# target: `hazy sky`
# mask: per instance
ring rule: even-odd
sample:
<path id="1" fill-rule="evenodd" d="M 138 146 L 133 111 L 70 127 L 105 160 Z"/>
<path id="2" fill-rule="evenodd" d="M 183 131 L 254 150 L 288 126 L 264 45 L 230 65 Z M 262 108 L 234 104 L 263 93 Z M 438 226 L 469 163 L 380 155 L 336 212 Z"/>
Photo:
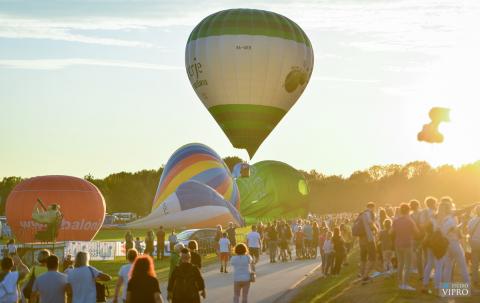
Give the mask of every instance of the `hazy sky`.
<path id="1" fill-rule="evenodd" d="M 247 159 L 246 151 L 233 148 L 227 138 L 194 93 L 184 69 L 185 43 L 192 28 L 207 15 L 223 9 L 245 7 L 275 11 L 297 22 L 309 36 L 315 52 L 315 66 L 311 81 L 300 99 L 262 145 L 251 162 L 269 159 L 280 160 L 302 169 L 315 169 L 330 174 L 347 174 L 374 164 L 405 163 L 414 160 L 427 160 L 433 164 L 450 163 L 457 165 L 480 159 L 479 120 L 480 80 L 480 1 L 364 1 L 167 1 L 10 1 L 0 0 L 0 177 L 14 175 L 26 177 L 45 174 L 92 175 L 102 178 L 112 172 L 159 168 L 175 149 L 186 143 L 202 142 L 216 150 L 221 156 L 236 155 Z M 452 110 L 452 122 L 442 127 L 446 142 L 434 146 L 416 141 L 416 134 L 428 120 L 428 111 L 433 106 L 449 106 Z"/>

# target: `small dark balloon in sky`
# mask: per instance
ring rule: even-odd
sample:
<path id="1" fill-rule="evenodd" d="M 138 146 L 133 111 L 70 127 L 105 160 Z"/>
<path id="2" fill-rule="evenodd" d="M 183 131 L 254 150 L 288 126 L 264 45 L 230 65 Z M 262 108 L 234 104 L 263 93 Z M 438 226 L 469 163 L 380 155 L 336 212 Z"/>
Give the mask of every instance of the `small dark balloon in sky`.
<path id="1" fill-rule="evenodd" d="M 431 120 L 429 124 L 424 124 L 422 130 L 418 133 L 417 138 L 418 141 L 423 141 L 429 143 L 442 143 L 444 140 L 444 136 L 439 131 L 439 125 L 443 122 L 450 122 L 450 109 L 441 107 L 434 107 L 429 111 L 429 116 Z"/>

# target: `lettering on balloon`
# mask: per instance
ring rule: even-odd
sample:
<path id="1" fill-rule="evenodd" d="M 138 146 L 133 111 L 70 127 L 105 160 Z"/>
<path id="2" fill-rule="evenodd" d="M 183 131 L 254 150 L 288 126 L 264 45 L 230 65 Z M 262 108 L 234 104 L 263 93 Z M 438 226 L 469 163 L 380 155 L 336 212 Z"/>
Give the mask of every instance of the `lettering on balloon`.
<path id="1" fill-rule="evenodd" d="M 207 80 L 203 79 L 199 79 L 202 73 L 202 65 L 199 61 L 198 63 L 195 57 L 194 62 L 188 66 L 187 67 L 187 73 L 192 83 L 193 88 L 196 89 L 199 87 L 208 85 L 208 84 Z"/>
<path id="2" fill-rule="evenodd" d="M 70 221 L 63 219 L 60 229 L 61 230 L 97 230 L 101 224 L 100 222 L 82 220 Z M 27 220 L 29 221 L 20 221 L 19 223 L 23 230 L 24 229 L 32 229 L 39 230 L 43 229 L 45 225 L 44 224 L 40 224 L 31 220 Z"/>

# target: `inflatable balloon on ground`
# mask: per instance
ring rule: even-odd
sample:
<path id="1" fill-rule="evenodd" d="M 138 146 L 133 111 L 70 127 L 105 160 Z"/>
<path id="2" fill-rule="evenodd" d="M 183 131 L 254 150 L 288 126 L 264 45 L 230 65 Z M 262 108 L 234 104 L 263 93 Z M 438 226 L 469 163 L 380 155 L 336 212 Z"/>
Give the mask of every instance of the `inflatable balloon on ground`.
<path id="1" fill-rule="evenodd" d="M 307 197 L 309 192 L 307 183 L 303 175 L 297 170 L 285 163 L 277 161 L 262 161 L 250 166 L 250 177 L 236 179 L 242 199 L 241 208 L 241 212 L 243 216 L 252 218 L 271 217 L 271 218 L 303 216 L 307 214 Z"/>
<path id="2" fill-rule="evenodd" d="M 49 224 L 58 223 L 58 233 L 55 240 L 60 241 L 72 240 L 81 241 L 91 241 L 101 227 L 105 216 L 105 203 L 102 195 L 96 186 L 86 180 L 69 176 L 54 176 L 40 176 L 27 179 L 17 185 L 9 195 L 6 205 L 6 215 L 8 223 L 11 227 L 17 241 L 26 243 L 27 242 L 45 241 Z"/>
<path id="3" fill-rule="evenodd" d="M 232 177 L 228 168 L 219 155 L 210 148 L 202 144 L 195 143 L 186 145 L 178 149 L 170 158 L 164 168 L 153 203 L 151 213 L 145 217 L 126 225 L 125 228 L 155 228 L 161 225 L 165 227 L 185 227 L 194 228 L 213 227 L 218 224 L 225 225 L 232 221 L 239 226 L 243 226 L 243 221 L 237 209 L 240 200 L 238 188 Z"/>
<path id="4" fill-rule="evenodd" d="M 272 12 L 250 9 L 231 9 L 212 14 L 201 21 L 194 29 L 188 38 L 185 54 L 185 65 L 190 82 L 197 95 L 223 130 L 234 147 L 246 149 L 251 159 L 261 144 L 300 97 L 309 81 L 313 68 L 314 56 L 311 44 L 306 34 L 295 22 L 281 15 Z"/>

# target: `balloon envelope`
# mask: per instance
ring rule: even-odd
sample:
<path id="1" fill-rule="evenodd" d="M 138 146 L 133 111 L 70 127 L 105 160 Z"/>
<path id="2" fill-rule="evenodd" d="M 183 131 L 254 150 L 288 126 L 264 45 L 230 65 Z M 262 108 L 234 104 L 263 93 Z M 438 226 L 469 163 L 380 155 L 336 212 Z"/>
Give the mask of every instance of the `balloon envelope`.
<path id="1" fill-rule="evenodd" d="M 246 149 L 252 158 L 261 144 L 295 103 L 303 92 L 311 76 L 314 58 L 312 46 L 304 31 L 293 21 L 281 15 L 272 12 L 250 9 L 232 9 L 218 12 L 207 17 L 196 26 L 190 35 L 186 46 L 185 63 L 189 79 L 197 95 L 223 130 L 234 147 Z"/>
<path id="2" fill-rule="evenodd" d="M 12 191 L 7 199 L 6 208 L 6 215 L 8 223 L 11 227 L 17 241 L 24 242 L 31 242 L 35 241 L 35 233 L 45 228 L 45 225 L 37 223 L 32 220 L 32 213 L 37 204 L 37 198 L 41 199 L 46 206 L 53 204 L 58 204 L 63 215 L 63 220 L 58 235 L 57 240 L 62 241 L 68 240 L 89 241 L 93 238 L 102 225 L 105 214 L 105 203 L 102 195 L 96 186 L 89 182 L 79 178 L 68 176 L 40 176 L 27 179 L 18 184 Z"/>
<path id="3" fill-rule="evenodd" d="M 246 178 L 238 178 L 236 181 L 239 187 L 241 198 L 242 196 L 241 209 L 242 215 L 252 217 L 300 216 L 306 214 L 307 202 L 307 196 L 309 193 L 308 185 L 303 175 L 297 170 L 285 163 L 277 161 L 262 161 L 250 166 L 250 176 Z"/>
<path id="4" fill-rule="evenodd" d="M 151 212 L 148 216 L 128 224 L 125 228 L 155 228 L 161 225 L 165 227 L 188 227 L 193 228 L 212 227 L 218 224 L 224 224 L 231 222 L 241 226 L 243 222 L 237 209 L 240 199 L 238 188 L 227 166 L 218 154 L 206 145 L 195 143 L 184 146 L 175 151 L 164 167 L 153 203 Z"/>

